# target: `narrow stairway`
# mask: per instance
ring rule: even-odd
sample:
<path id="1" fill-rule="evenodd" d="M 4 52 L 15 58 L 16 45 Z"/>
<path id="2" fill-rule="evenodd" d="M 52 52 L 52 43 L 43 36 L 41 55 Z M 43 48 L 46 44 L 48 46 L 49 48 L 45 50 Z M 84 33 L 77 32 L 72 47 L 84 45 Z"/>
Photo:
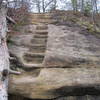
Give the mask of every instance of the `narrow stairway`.
<path id="1" fill-rule="evenodd" d="M 34 36 L 32 40 L 31 41 L 31 45 L 29 49 L 29 52 L 25 54 L 23 58 L 24 58 L 25 62 L 27 62 L 27 64 L 31 64 L 35 67 L 41 67 L 42 65 L 43 60 L 44 60 L 46 49 L 47 44 L 48 32 L 48 26 L 46 25 L 37 25 L 36 27 L 36 31 Z"/>

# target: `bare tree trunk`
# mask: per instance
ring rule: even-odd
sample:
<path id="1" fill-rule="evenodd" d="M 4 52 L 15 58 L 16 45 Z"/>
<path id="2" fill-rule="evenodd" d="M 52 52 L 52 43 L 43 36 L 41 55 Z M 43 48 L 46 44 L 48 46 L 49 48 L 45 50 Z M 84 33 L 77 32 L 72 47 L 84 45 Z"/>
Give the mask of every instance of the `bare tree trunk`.
<path id="1" fill-rule="evenodd" d="M 45 2 L 46 1 L 42 0 L 42 8 L 44 14 L 45 12 Z"/>
<path id="2" fill-rule="evenodd" d="M 0 0 L 0 5 L 2 5 L 3 0 Z"/>
<path id="3" fill-rule="evenodd" d="M 42 12 L 39 10 L 41 9 L 40 2 L 41 1 L 37 0 L 36 2 L 37 10 L 38 8 L 38 13 Z"/>
<path id="4" fill-rule="evenodd" d="M 81 11 L 83 14 L 84 10 L 84 0 L 81 0 Z"/>
<path id="5" fill-rule="evenodd" d="M 74 13 L 75 12 L 76 13 L 78 8 L 77 5 L 77 0 L 71 0 Z"/>
<path id="6" fill-rule="evenodd" d="M 98 0 L 94 0 L 95 6 L 95 12 L 98 13 L 97 1 Z"/>
<path id="7" fill-rule="evenodd" d="M 56 10 L 57 4 L 57 0 L 54 0 L 54 10 Z"/>
<path id="8" fill-rule="evenodd" d="M 96 32 L 96 28 L 95 15 L 96 15 L 95 8 L 95 0 L 91 0 L 92 10 L 92 19 L 93 21 L 94 29 Z"/>
<path id="9" fill-rule="evenodd" d="M 8 77 L 9 63 L 9 56 L 7 47 L 6 42 L 6 33 L 7 29 L 6 20 L 6 11 L 7 11 L 5 7 L 1 7 L 0 10 L 0 100 L 8 100 L 7 90 L 8 88 Z"/>

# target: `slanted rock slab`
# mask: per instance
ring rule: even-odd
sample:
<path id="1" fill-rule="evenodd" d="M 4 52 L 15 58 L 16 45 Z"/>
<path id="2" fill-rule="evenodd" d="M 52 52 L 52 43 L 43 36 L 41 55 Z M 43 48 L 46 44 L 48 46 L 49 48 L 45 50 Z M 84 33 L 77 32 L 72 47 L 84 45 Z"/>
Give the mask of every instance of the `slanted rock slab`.
<path id="1" fill-rule="evenodd" d="M 49 69 L 44 68 L 39 71 L 36 76 L 34 76 L 35 72 L 31 73 L 33 72 L 22 73 L 22 75 L 16 76 L 11 76 L 10 82 L 9 84 L 10 86 L 9 91 L 10 93 L 22 95 L 22 96 L 34 99 L 52 99 L 60 96 L 69 95 L 78 95 L 91 94 L 95 94 L 95 95 L 99 93 L 100 91 L 100 69 L 98 68 L 88 68 L 90 69 L 84 68 L 53 68 Z M 80 91 L 81 88 L 81 93 Z"/>

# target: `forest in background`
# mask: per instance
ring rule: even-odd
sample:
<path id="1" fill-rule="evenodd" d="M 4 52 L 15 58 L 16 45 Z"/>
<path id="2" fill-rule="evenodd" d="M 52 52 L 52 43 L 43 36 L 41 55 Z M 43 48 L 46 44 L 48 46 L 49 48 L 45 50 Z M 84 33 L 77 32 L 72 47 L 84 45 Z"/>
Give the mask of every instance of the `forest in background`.
<path id="1" fill-rule="evenodd" d="M 12 17 L 17 23 L 16 25 L 11 26 L 11 28 L 14 28 L 16 30 L 20 29 L 17 27 L 26 24 L 29 22 L 30 14 L 35 13 L 40 13 L 38 14 L 45 13 L 52 13 L 52 18 L 58 20 L 56 21 L 61 23 L 69 21 L 79 24 L 77 25 L 81 25 L 87 28 L 88 31 L 95 33 L 93 32 L 99 33 L 100 31 L 100 13 L 100 1 L 98 0 L 0 0 L 0 4 L 1 6 L 3 2 L 4 3 L 7 5 L 8 9 L 8 16 Z"/>
<path id="2" fill-rule="evenodd" d="M 91 32 L 100 32 L 100 14 L 100 1 L 98 0 L 0 0 L 0 4 L 5 3 L 7 4 L 8 10 L 8 16 L 12 17 L 17 23 L 17 25 L 13 26 L 16 30 L 18 29 L 17 27 L 21 25 L 26 24 L 26 22 L 29 22 L 30 13 L 34 13 L 32 12 L 39 13 L 48 13 L 46 12 L 52 13 L 53 11 L 53 13 L 52 17 L 58 21 L 58 22 L 62 22 L 71 21 L 75 23 L 77 22 L 80 25 L 87 27 L 87 29 Z"/>

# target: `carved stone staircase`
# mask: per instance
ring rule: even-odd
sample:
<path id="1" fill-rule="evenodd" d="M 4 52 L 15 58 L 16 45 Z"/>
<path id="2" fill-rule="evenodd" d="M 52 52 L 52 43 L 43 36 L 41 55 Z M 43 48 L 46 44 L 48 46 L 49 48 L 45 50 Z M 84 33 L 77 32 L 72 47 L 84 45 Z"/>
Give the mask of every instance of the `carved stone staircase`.
<path id="1" fill-rule="evenodd" d="M 55 23 L 56 21 L 56 20 L 52 18 L 52 14 L 50 13 L 45 13 L 41 14 L 35 13 L 37 14 L 32 14 L 30 15 L 31 19 L 30 23 L 31 21 L 31 24 L 44 23 L 48 23 L 46 24 L 50 23 L 48 24 L 52 23 Z M 43 28 L 42 27 L 42 29 L 43 29 Z"/>
<path id="2" fill-rule="evenodd" d="M 31 46 L 29 48 L 29 52 L 24 55 L 23 57 L 24 61 L 28 64 L 31 64 L 35 66 L 33 67 L 35 67 L 39 66 L 37 67 L 42 66 L 43 61 L 45 56 L 46 49 L 48 34 L 48 26 L 43 24 L 41 25 L 37 25 L 36 27 L 36 31 L 34 36 L 32 40 L 31 41 Z"/>

